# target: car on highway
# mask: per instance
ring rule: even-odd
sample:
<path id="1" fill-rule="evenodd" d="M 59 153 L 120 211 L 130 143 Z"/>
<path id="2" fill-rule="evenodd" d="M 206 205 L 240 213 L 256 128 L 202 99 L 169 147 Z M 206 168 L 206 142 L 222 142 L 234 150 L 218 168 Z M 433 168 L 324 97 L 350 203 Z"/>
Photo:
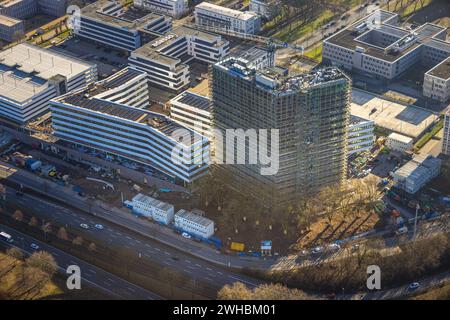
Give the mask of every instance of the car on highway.
<path id="1" fill-rule="evenodd" d="M 324 248 L 320 246 L 318 246 L 314 248 L 311 250 L 312 255 L 313 254 L 318 254 L 324 251 Z"/>
<path id="2" fill-rule="evenodd" d="M 420 283 L 416 282 L 411 283 L 408 287 L 408 290 L 411 291 L 413 291 L 419 288 L 420 287 Z"/>
<path id="3" fill-rule="evenodd" d="M 328 247 L 328 249 L 332 250 L 333 251 L 337 251 L 341 249 L 340 245 L 333 243 L 334 244 L 330 244 Z"/>
<path id="4" fill-rule="evenodd" d="M 182 236 L 187 239 L 191 239 L 191 237 L 188 233 L 184 232 L 183 231 Z"/>
<path id="5" fill-rule="evenodd" d="M 33 243 L 31 243 L 30 247 L 35 250 L 38 250 L 39 248 L 39 246 L 37 244 Z"/>
<path id="6" fill-rule="evenodd" d="M 81 226 L 80 227 L 84 229 L 89 229 L 89 226 L 87 224 L 83 223 L 79 225 Z"/>
<path id="7" fill-rule="evenodd" d="M 95 228 L 99 230 L 103 230 L 104 228 L 104 226 L 100 224 L 95 224 Z"/>

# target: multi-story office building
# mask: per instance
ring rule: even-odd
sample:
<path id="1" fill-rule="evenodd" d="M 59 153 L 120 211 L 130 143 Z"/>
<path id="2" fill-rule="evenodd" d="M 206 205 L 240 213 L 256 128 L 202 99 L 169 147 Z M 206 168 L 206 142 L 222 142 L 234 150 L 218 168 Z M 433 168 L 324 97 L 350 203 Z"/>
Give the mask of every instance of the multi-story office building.
<path id="1" fill-rule="evenodd" d="M 175 120 L 183 124 L 201 134 L 211 138 L 212 136 L 211 128 L 212 124 L 212 105 L 211 100 L 207 97 L 203 96 L 187 91 L 185 91 L 171 100 L 170 101 L 170 117 Z"/>
<path id="2" fill-rule="evenodd" d="M 183 16 L 188 10 L 188 0 L 134 0 L 135 6 L 143 8 L 168 15 L 177 19 Z"/>
<path id="3" fill-rule="evenodd" d="M 276 0 L 250 0 L 249 6 L 249 10 L 250 12 L 254 12 L 269 20 L 270 19 L 274 17 L 279 12 L 280 8 L 280 1 Z"/>
<path id="4" fill-rule="evenodd" d="M 19 19 L 23 20 L 34 16 L 39 13 L 57 17 L 62 16 L 66 13 L 67 0 L 5 0 L 0 2 L 0 14 Z"/>
<path id="5" fill-rule="evenodd" d="M 170 18 L 160 14 L 156 14 L 144 9 L 136 7 L 132 5 L 124 6 L 120 3 L 107 0 L 100 0 L 83 8 L 74 31 L 77 36 L 99 43 L 103 45 L 130 52 L 140 47 L 146 42 L 158 37 L 171 29 L 172 24 Z"/>
<path id="6" fill-rule="evenodd" d="M 48 111 L 50 99 L 93 82 L 97 80 L 97 70 L 96 65 L 91 65 L 85 62 L 28 44 L 23 43 L 0 52 L 0 116 L 21 124 L 26 122 Z"/>
<path id="7" fill-rule="evenodd" d="M 421 154 L 413 157 L 413 159 L 391 174 L 394 182 L 397 187 L 411 194 L 415 194 L 419 190 L 431 180 L 439 175 L 442 161 L 438 158 L 436 158 L 428 154 Z"/>
<path id="8" fill-rule="evenodd" d="M 25 35 L 25 31 L 24 22 L 21 20 L 2 15 L 0 15 L 0 39 L 8 42 L 12 42 L 20 40 Z"/>
<path id="9" fill-rule="evenodd" d="M 178 92 L 190 84 L 190 69 L 188 63 L 194 59 L 208 63 L 215 63 L 225 56 L 229 50 L 229 42 L 225 40 L 219 35 L 200 31 L 187 27 L 182 26 L 160 37 L 132 52 L 129 58 L 129 65 L 140 70 L 147 72 L 148 76 L 149 82 L 155 85 Z"/>
<path id="10" fill-rule="evenodd" d="M 443 102 L 444 102 L 450 99 L 450 57 L 449 57 L 433 68 L 427 72 L 426 72 L 424 77 L 423 92 L 424 96 Z"/>
<path id="11" fill-rule="evenodd" d="M 324 40 L 323 47 L 323 61 L 350 70 L 354 70 L 376 78 L 390 80 L 399 77 L 418 63 L 432 67 L 437 65 L 450 56 L 450 43 L 446 42 L 447 28 L 428 23 L 411 30 L 405 29 L 398 26 L 398 15 L 384 10 L 378 10 Z"/>
<path id="12" fill-rule="evenodd" d="M 150 166 L 159 171 L 189 183 L 206 173 L 209 165 L 203 160 L 209 157 L 209 141 L 204 137 L 163 115 L 139 108 L 148 102 L 148 88 L 145 73 L 131 68 L 126 68 L 115 75 L 98 83 L 74 91 L 51 101 L 52 120 L 55 136 L 66 141 L 95 149 Z M 188 133 L 189 137 L 183 135 Z"/>
<path id="13" fill-rule="evenodd" d="M 230 31 L 240 33 L 253 34 L 257 34 L 261 27 L 261 16 L 253 12 L 244 12 L 216 5 L 207 2 L 203 2 L 195 7 L 195 23 L 198 25 L 222 30 L 223 31 Z"/>
<path id="14" fill-rule="evenodd" d="M 450 156 L 450 109 L 448 109 L 445 114 L 444 117 L 444 127 L 443 144 L 442 153 L 446 155 Z"/>
<path id="15" fill-rule="evenodd" d="M 26 19 L 35 15 L 38 13 L 38 4 L 36 0 L 5 0 L 0 2 L 0 13 L 7 16 L 22 20 Z"/>
<path id="16" fill-rule="evenodd" d="M 346 173 L 351 81 L 336 68 L 328 68 L 297 75 L 289 75 L 286 69 L 278 67 L 250 68 L 239 58 L 229 57 L 214 65 L 212 71 L 211 95 L 213 103 L 213 126 L 222 131 L 225 137 L 227 129 L 258 130 L 267 129 L 270 137 L 272 130 L 277 130 L 279 137 L 279 151 L 275 152 L 278 159 L 278 171 L 274 174 L 261 175 L 262 169 L 268 166 L 260 161 L 251 164 L 248 157 L 251 150 L 250 142 L 245 150 L 246 164 L 214 164 L 216 171 L 230 176 L 230 185 L 241 192 L 248 192 L 270 205 L 274 205 L 296 200 L 300 196 L 316 191 L 323 187 L 343 182 Z M 215 140 L 215 157 L 220 154 L 236 154 L 236 149 L 226 150 L 234 146 L 227 144 L 221 148 L 219 142 Z M 267 149 L 270 150 L 276 141 L 268 143 Z"/>
<path id="17" fill-rule="evenodd" d="M 375 136 L 374 129 L 375 131 L 375 125 L 374 121 L 365 119 L 352 115 L 350 121 L 349 129 L 348 146 L 348 156 L 366 151 L 370 151 L 374 146 Z"/>

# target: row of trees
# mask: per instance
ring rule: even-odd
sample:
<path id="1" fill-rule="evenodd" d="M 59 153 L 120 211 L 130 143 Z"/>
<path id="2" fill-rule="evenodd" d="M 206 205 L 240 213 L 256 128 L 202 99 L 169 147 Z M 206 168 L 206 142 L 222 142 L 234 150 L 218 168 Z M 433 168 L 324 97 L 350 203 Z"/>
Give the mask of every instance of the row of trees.
<path id="1" fill-rule="evenodd" d="M 78 246 L 82 246 L 85 242 L 84 238 L 80 236 L 74 236 L 71 238 L 65 227 L 61 227 L 56 230 L 51 221 L 43 222 L 41 226 L 37 218 L 33 216 L 28 221 L 25 221 L 25 217 L 22 211 L 18 209 L 12 214 L 12 218 L 16 220 L 21 222 L 26 223 L 31 227 L 40 228 L 44 235 L 46 239 L 49 234 L 55 234 L 60 240 L 69 241 L 74 245 Z M 92 242 L 88 244 L 88 251 L 96 251 L 96 244 Z"/>
<path id="2" fill-rule="evenodd" d="M 364 245 L 355 253 L 351 252 L 349 248 L 347 253 L 340 255 L 347 258 L 329 260 L 319 265 L 302 268 L 301 270 L 285 272 L 277 271 L 271 272 L 268 276 L 271 280 L 307 290 L 316 291 L 320 288 L 324 293 L 335 292 L 341 292 L 342 288 L 346 288 L 346 292 L 354 290 L 366 290 L 367 266 L 376 265 L 380 267 L 382 275 L 382 289 L 403 284 L 412 281 L 416 281 L 421 277 L 429 275 L 450 265 L 450 234 L 441 234 L 436 236 L 402 244 L 398 253 L 384 257 L 379 250 L 374 250 Z"/>
<path id="3" fill-rule="evenodd" d="M 58 267 L 53 257 L 50 253 L 42 251 L 36 252 L 27 258 L 25 258 L 22 252 L 16 248 L 7 249 L 6 258 L 0 259 L 0 283 L 2 283 L 0 290 L 0 299 L 34 299 L 39 296 L 57 271 Z"/>
<path id="4" fill-rule="evenodd" d="M 280 284 L 266 284 L 259 286 L 254 289 L 250 289 L 240 282 L 237 282 L 233 284 L 224 286 L 218 293 L 218 299 L 223 300 L 310 300 L 317 299 L 316 297 L 309 295 L 302 291 L 297 289 L 291 289 Z"/>
<path id="5" fill-rule="evenodd" d="M 268 208 L 264 206 L 264 199 L 257 199 L 234 192 L 226 187 L 227 177 L 221 178 L 211 174 L 198 182 L 194 192 L 199 200 L 197 205 L 202 208 L 216 210 L 220 213 L 219 220 L 219 225 L 232 225 L 235 234 L 239 234 L 247 226 L 258 229 L 272 230 L 276 225 L 280 226 L 285 235 L 296 234 L 300 231 L 307 230 L 318 215 L 324 215 L 330 224 L 335 214 L 341 213 L 345 220 L 358 210 L 371 210 L 379 198 L 378 182 L 375 177 L 369 177 L 363 180 L 357 179 L 343 185 L 334 185 L 325 188 L 313 197 L 305 196 L 287 206 L 278 208 Z M 264 197 L 264 192 L 261 192 L 261 197 Z"/>

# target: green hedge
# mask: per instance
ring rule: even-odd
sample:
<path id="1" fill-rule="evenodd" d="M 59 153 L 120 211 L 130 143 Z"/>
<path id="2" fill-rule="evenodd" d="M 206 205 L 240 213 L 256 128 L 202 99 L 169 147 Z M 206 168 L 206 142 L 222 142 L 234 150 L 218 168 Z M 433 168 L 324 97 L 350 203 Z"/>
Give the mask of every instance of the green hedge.
<path id="1" fill-rule="evenodd" d="M 433 128 L 422 136 L 417 142 L 414 147 L 414 151 L 416 152 L 420 149 L 434 136 L 443 128 L 444 121 L 442 118 Z"/>

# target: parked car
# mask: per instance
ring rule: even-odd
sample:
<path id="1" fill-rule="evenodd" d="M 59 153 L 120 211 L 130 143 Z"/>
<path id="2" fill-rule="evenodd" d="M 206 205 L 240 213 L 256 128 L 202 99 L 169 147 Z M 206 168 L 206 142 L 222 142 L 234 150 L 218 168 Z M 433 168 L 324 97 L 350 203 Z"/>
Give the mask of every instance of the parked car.
<path id="1" fill-rule="evenodd" d="M 183 231 L 182 236 L 187 239 L 191 239 L 191 237 L 188 233 L 184 232 Z"/>
<path id="2" fill-rule="evenodd" d="M 395 231 L 396 235 L 400 235 L 404 234 L 408 232 L 408 228 L 405 226 L 404 226 L 400 228 Z"/>

